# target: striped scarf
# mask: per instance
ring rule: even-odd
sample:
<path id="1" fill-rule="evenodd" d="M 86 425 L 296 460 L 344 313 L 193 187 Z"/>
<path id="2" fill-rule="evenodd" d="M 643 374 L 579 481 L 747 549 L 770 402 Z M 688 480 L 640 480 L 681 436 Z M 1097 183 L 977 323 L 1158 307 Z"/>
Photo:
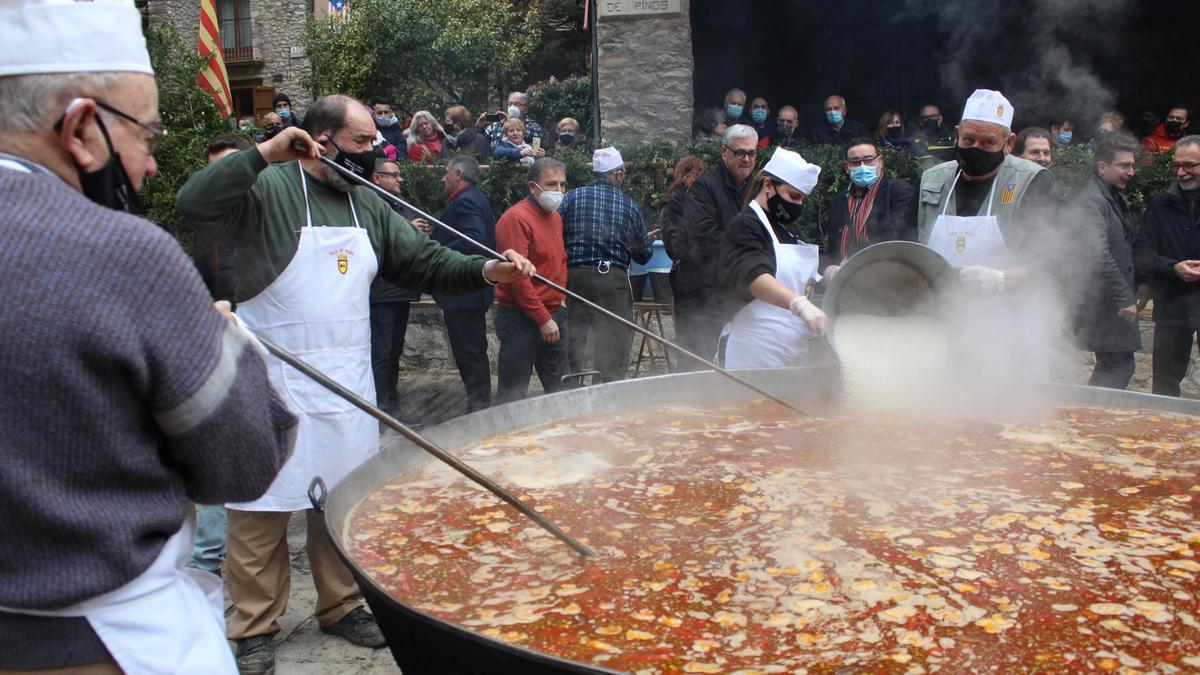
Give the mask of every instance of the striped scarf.
<path id="1" fill-rule="evenodd" d="M 862 196 L 855 196 L 853 187 L 847 192 L 848 198 L 847 205 L 849 218 L 842 232 L 839 248 L 839 260 L 845 260 L 851 250 L 856 250 L 867 242 L 866 222 L 870 214 L 879 188 L 883 181 L 881 176 Z"/>

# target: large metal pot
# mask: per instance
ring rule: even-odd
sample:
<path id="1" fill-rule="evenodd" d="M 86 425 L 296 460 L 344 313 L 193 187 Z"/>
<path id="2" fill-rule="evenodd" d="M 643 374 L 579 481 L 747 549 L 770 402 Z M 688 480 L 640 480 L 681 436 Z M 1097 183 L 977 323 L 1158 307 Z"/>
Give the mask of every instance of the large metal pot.
<path id="1" fill-rule="evenodd" d="M 397 664 L 409 675 L 427 673 L 606 673 L 610 671 L 569 661 L 481 635 L 420 612 L 390 596 L 346 556 L 344 542 L 349 512 L 365 497 L 407 469 L 435 460 L 399 436 L 390 437 L 383 445 L 380 453 L 326 492 L 316 488 L 311 494 L 315 505 L 319 504 L 339 555 L 352 570 L 387 639 Z M 467 447 L 491 436 L 576 416 L 647 407 L 669 401 L 687 406 L 749 399 L 752 395 L 714 373 L 702 372 L 639 379 L 574 390 L 497 407 L 474 413 L 425 430 L 427 436 L 448 450 Z M 814 411 L 833 404 L 837 394 L 837 374 L 834 370 L 806 368 L 741 372 L 754 383 Z M 1052 400 L 1069 404 L 1151 409 L 1200 416 L 1200 401 L 1078 386 L 1046 386 L 1046 392 Z"/>

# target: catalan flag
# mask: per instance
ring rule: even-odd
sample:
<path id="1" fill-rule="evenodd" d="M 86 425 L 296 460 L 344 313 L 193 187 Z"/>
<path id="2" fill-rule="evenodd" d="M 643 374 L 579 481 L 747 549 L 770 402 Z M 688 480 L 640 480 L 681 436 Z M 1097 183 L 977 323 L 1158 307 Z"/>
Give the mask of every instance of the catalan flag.
<path id="1" fill-rule="evenodd" d="M 205 65 L 198 75 L 198 81 L 201 88 L 211 93 L 219 111 L 223 117 L 228 117 L 233 111 L 227 73 L 224 61 L 214 0 L 200 0 L 200 20 L 198 53 L 206 59 Z"/>

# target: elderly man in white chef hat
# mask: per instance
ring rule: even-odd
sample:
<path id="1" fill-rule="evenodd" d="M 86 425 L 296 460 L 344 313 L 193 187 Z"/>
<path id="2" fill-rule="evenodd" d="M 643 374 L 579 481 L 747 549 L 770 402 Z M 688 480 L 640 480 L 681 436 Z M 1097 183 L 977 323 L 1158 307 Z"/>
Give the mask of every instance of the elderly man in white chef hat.
<path id="1" fill-rule="evenodd" d="M 1015 109 L 999 91 L 977 89 L 968 99 L 957 131 L 956 160 L 937 165 L 923 172 L 919 193 L 918 238 L 960 270 L 964 289 L 975 298 L 968 304 L 970 335 L 961 343 L 977 345 L 1000 370 L 1021 362 L 1031 366 L 1032 373 L 1045 375 L 1045 364 L 1033 364 L 1025 340 L 1044 341 L 1046 336 L 1033 337 L 1037 326 L 1045 327 L 1044 314 L 1037 270 L 1046 266 L 1037 260 L 1050 257 L 1045 228 L 1055 208 L 1053 175 L 1044 167 L 1011 154 L 1016 137 L 1011 128 Z M 1000 358 L 1006 348 L 1011 358 Z"/>
<path id="2" fill-rule="evenodd" d="M 620 153 L 614 146 L 594 150 L 592 168 L 595 179 L 591 184 L 569 191 L 558 210 L 563 220 L 563 232 L 568 268 L 568 288 L 607 309 L 632 321 L 634 300 L 628 277 L 630 261 L 644 264 L 650 259 L 652 251 L 641 207 L 621 190 L 627 168 Z M 626 377 L 632 340 L 632 332 L 580 304 L 569 306 L 568 355 L 571 373 L 581 373 L 586 362 L 589 333 L 593 349 L 593 366 L 605 381 L 616 381 Z"/>
<path id="3" fill-rule="evenodd" d="M 185 566 L 195 533 L 194 501 L 213 504 L 257 497 L 267 489 L 290 453 L 297 421 L 271 389 L 263 360 L 244 333 L 217 310 L 193 266 L 170 235 L 140 216 L 136 192 L 155 171 L 154 148 L 161 136 L 156 85 L 141 28 L 141 17 L 132 0 L 0 0 L 0 242 L 2 303 L 0 307 L 0 446 L 5 466 L 0 485 L 0 672 L 235 673 L 236 667 L 224 635 L 220 578 Z"/>
<path id="4" fill-rule="evenodd" d="M 807 357 L 810 337 L 825 332 L 826 316 L 808 297 L 814 284 L 818 282 L 818 246 L 802 242 L 790 228 L 798 219 L 803 204 L 818 182 L 821 167 L 807 161 L 797 152 L 781 148 L 776 150 L 761 172 L 755 197 L 726 227 L 721 259 L 722 283 L 737 289 L 746 303 L 724 328 L 718 345 L 718 358 L 728 368 L 765 368 L 803 365 Z"/>

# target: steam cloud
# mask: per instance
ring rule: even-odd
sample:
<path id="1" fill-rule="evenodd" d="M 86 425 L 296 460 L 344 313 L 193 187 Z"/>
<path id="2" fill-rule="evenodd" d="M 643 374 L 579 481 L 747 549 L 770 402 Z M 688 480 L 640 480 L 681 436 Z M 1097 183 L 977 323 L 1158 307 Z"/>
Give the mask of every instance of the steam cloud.
<path id="1" fill-rule="evenodd" d="M 1094 71 L 1086 55 L 1072 53 L 1063 40 L 1103 35 L 1118 35 L 1138 7 L 1132 0 L 1027 0 L 1023 2 L 995 2 L 991 0 L 961 0 L 952 3 L 939 0 L 905 0 L 905 14 L 925 18 L 936 15 L 940 30 L 948 37 L 938 57 L 943 88 L 962 102 L 975 88 L 1000 88 L 1013 103 L 1023 126 L 1048 124 L 1053 117 L 1070 117 L 1078 123 L 1091 124 L 1102 112 L 1113 108 L 1118 97 L 1103 75 Z M 980 71 L 994 73 L 994 81 L 984 82 L 978 80 Z"/>

